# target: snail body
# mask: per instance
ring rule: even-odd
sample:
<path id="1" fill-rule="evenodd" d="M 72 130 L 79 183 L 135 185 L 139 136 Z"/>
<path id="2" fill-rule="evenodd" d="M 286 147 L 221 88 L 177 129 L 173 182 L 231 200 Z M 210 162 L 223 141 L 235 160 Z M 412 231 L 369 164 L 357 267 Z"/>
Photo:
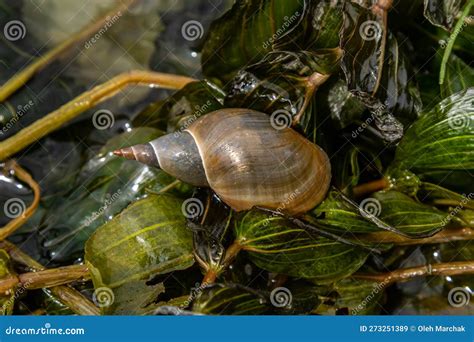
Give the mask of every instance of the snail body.
<path id="1" fill-rule="evenodd" d="M 313 144 L 290 128 L 276 129 L 272 126 L 269 115 L 248 109 L 223 109 L 202 116 L 183 132 L 165 135 L 146 144 L 138 145 L 114 151 L 118 155 L 160 168 L 169 174 L 185 182 L 196 186 L 209 187 L 227 204 L 237 211 L 247 210 L 257 206 L 275 210 L 292 215 L 302 214 L 310 210 L 323 200 L 329 187 L 331 176 L 330 162 L 325 152 L 318 146 Z"/>

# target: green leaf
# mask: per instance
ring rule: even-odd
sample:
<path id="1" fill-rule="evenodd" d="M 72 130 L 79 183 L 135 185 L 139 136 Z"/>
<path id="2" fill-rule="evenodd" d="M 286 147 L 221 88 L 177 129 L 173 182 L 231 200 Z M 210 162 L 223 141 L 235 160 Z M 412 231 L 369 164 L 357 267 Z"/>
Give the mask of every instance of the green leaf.
<path id="1" fill-rule="evenodd" d="M 203 74 L 207 77 L 214 77 L 224 81 L 231 79 L 239 69 L 246 65 L 257 62 L 267 53 L 272 51 L 274 43 L 278 40 L 288 38 L 301 19 L 306 5 L 306 0 L 247 0 L 236 2 L 230 10 L 212 23 L 206 40 L 202 50 L 202 64 Z"/>
<path id="2" fill-rule="evenodd" d="M 200 296 L 193 302 L 193 311 L 196 312 L 209 315 L 254 315 L 265 314 L 269 312 L 270 308 L 266 303 L 265 297 L 261 294 L 244 287 L 231 284 L 216 284 L 211 287 L 204 289 Z"/>
<path id="3" fill-rule="evenodd" d="M 356 271 L 364 262 L 368 254 L 366 250 L 353 246 L 343 244 L 327 239 L 312 235 L 305 230 L 296 227 L 283 218 L 276 216 L 269 216 L 259 211 L 250 211 L 237 220 L 235 228 L 236 240 L 249 254 L 250 260 L 263 269 L 273 272 L 285 274 L 296 277 L 311 278 L 318 282 L 326 282 L 346 277 Z"/>
<path id="4" fill-rule="evenodd" d="M 455 22 L 456 16 L 459 12 L 461 8 L 463 1 L 461 0 L 424 0 L 424 15 L 432 24 L 443 28 L 447 30 L 451 30 Z"/>
<path id="5" fill-rule="evenodd" d="M 85 257 L 86 263 L 90 269 L 97 295 L 97 301 L 100 301 L 99 293 L 101 290 L 111 298 L 104 311 L 108 313 L 129 314 L 135 314 L 145 310 L 145 306 L 155 300 L 158 294 L 164 291 L 162 284 L 152 285 L 147 285 L 147 281 L 156 275 L 189 268 L 194 263 L 192 245 L 192 235 L 185 225 L 185 219 L 181 210 L 181 200 L 169 195 L 152 195 L 147 198 L 134 203 L 110 221 L 99 228 L 87 241 L 85 249 Z"/>
<path id="6" fill-rule="evenodd" d="M 380 211 L 379 218 L 383 221 L 406 233 L 415 234 L 433 234 L 446 226 L 450 220 L 449 215 L 433 207 L 417 202 L 410 197 L 400 192 L 394 191 L 384 191 L 373 194 L 373 198 L 377 200 L 380 204 Z"/>
<path id="7" fill-rule="evenodd" d="M 414 73 L 396 38 L 387 28 L 382 19 L 370 10 L 351 2 L 345 2 L 344 25 L 341 35 L 341 43 L 344 53 L 341 64 L 350 91 L 373 111 L 376 126 L 387 141 L 392 142 L 400 139 L 403 134 L 403 125 L 410 123 L 417 117 L 417 112 L 421 106 L 421 102 L 418 88 L 411 76 Z"/>
<path id="8" fill-rule="evenodd" d="M 471 176 L 474 170 L 474 120 L 474 88 L 452 95 L 441 102 L 432 110 L 423 114 L 414 124 L 410 126 L 397 148 L 393 167 L 410 170 L 419 176 L 421 180 L 437 183 L 443 186 L 462 192 L 474 192 L 474 183 Z"/>
<path id="9" fill-rule="evenodd" d="M 132 202 L 140 198 L 146 194 L 146 189 L 153 189 L 158 190 L 175 179 L 154 168 L 150 168 L 137 162 L 133 162 L 114 156 L 110 151 L 118 147 L 144 143 L 157 137 L 163 133 L 154 129 L 146 128 L 139 128 L 113 138 L 103 147 L 102 151 L 87 162 L 81 170 L 70 192 L 66 196 L 58 198 L 50 209 L 41 232 L 44 239 L 44 250 L 57 262 L 66 262 L 82 256 L 85 242 L 98 227 L 106 222 Z"/>
<path id="10" fill-rule="evenodd" d="M 338 308 L 348 308 L 351 315 L 359 315 L 378 314 L 380 310 L 380 303 L 383 297 L 385 291 L 381 283 L 370 281 L 348 278 L 337 282 L 334 286 L 334 290 L 337 292 L 339 296 L 336 301 L 335 306 Z"/>

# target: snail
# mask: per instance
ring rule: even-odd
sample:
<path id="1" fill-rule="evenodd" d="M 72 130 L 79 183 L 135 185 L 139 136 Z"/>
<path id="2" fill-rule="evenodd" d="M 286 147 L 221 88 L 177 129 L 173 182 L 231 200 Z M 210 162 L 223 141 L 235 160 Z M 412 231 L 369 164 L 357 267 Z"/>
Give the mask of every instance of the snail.
<path id="1" fill-rule="evenodd" d="M 227 204 L 236 211 L 248 210 L 254 207 L 260 207 L 274 210 L 291 215 L 301 215 L 318 205 L 324 198 L 329 188 L 331 177 L 331 169 L 328 156 L 320 147 L 310 142 L 291 128 L 277 129 L 273 127 L 267 114 L 247 109 L 224 109 L 212 112 L 199 118 L 183 131 L 165 135 L 147 143 L 124 148 L 113 152 L 117 155 L 158 168 L 186 183 L 201 187 L 209 187 Z"/>

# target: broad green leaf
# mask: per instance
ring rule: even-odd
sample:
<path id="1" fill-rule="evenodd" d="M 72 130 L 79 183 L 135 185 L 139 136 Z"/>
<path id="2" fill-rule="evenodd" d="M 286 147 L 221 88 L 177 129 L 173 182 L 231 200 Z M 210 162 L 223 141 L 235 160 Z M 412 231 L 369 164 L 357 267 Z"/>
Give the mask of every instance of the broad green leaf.
<path id="1" fill-rule="evenodd" d="M 257 292 L 241 286 L 220 284 L 217 284 L 213 286 L 205 289 L 197 299 L 193 302 L 193 311 L 196 312 L 208 315 L 256 315 L 269 313 L 270 308 L 266 302 L 266 297 Z"/>
<path id="2" fill-rule="evenodd" d="M 86 163 L 80 171 L 72 191 L 60 200 L 55 201 L 55 205 L 51 208 L 44 223 L 41 234 L 44 239 L 44 248 L 53 260 L 57 262 L 65 262 L 82 257 L 84 244 L 89 237 L 98 227 L 106 222 L 132 202 L 144 196 L 147 189 L 159 189 L 173 181 L 173 178 L 161 171 L 138 163 L 114 156 L 111 151 L 117 147 L 128 146 L 149 141 L 161 135 L 160 131 L 148 128 L 138 128 L 114 138 L 103 148 L 101 152 Z"/>
<path id="3" fill-rule="evenodd" d="M 379 218 L 383 221 L 406 233 L 415 234 L 433 234 L 448 225 L 450 221 L 449 215 L 433 207 L 417 202 L 410 197 L 400 192 L 391 190 L 389 191 L 384 191 L 373 194 L 373 198 L 378 201 L 380 208 Z"/>
<path id="4" fill-rule="evenodd" d="M 336 308 L 348 308 L 350 315 L 359 315 L 378 314 L 380 311 L 380 303 L 383 297 L 385 290 L 382 283 L 350 278 L 346 278 L 334 284 L 334 290 L 339 294 L 335 304 Z"/>
<path id="5" fill-rule="evenodd" d="M 160 293 L 164 291 L 163 284 L 147 285 L 147 281 L 157 275 L 185 269 L 193 265 L 192 234 L 186 227 L 185 220 L 181 207 L 182 201 L 170 195 L 152 195 L 147 198 L 134 203 L 118 215 L 98 229 L 87 241 L 85 249 L 85 260 L 90 269 L 95 289 L 98 294 L 101 290 L 111 298 L 104 311 L 108 313 L 130 314 L 139 313 L 143 310 L 150 310 L 146 306 L 154 301 Z M 101 297 L 97 294 L 98 302 Z"/>
<path id="6" fill-rule="evenodd" d="M 459 12 L 461 8 L 463 1 L 461 0 L 424 0 L 424 14 L 427 19 L 434 25 L 441 27 L 447 30 L 451 30 L 456 20 L 456 16 Z"/>
<path id="7" fill-rule="evenodd" d="M 414 73 L 396 38 L 387 28 L 383 20 L 370 10 L 351 2 L 346 2 L 344 6 L 344 25 L 341 35 L 341 46 L 344 51 L 341 65 L 350 91 L 372 110 L 376 126 L 383 135 L 386 140 L 392 142 L 400 139 L 403 134 L 403 127 L 414 120 L 421 105 L 419 90 L 410 75 Z"/>
<path id="8" fill-rule="evenodd" d="M 383 224 L 388 225 L 405 234 L 415 235 L 427 235 L 433 233 L 447 225 L 450 220 L 447 214 L 427 205 L 418 202 L 406 195 L 400 192 L 391 190 L 389 191 L 377 192 L 370 197 L 362 200 L 358 208 L 343 198 L 336 192 L 330 192 L 325 200 L 317 207 L 312 212 L 310 218 L 316 223 L 323 226 L 327 230 L 336 232 L 366 233 L 380 231 L 384 230 L 380 226 L 371 221 L 368 216 L 372 215 Z"/>
<path id="9" fill-rule="evenodd" d="M 215 110 L 221 109 L 224 98 L 224 93 L 215 85 L 209 81 L 203 80 L 204 81 L 194 82 L 187 85 L 175 93 L 164 100 L 150 105 L 143 111 L 136 116 L 133 121 L 133 125 L 153 127 L 169 132 L 185 129 L 201 116 Z"/>
<path id="10" fill-rule="evenodd" d="M 346 277 L 356 271 L 364 262 L 369 253 L 365 250 L 354 246 L 342 244 L 331 240 L 312 235 L 308 232 L 293 225 L 281 217 L 276 216 L 272 217 L 259 211 L 250 211 L 237 220 L 235 228 L 236 240 L 249 254 L 250 260 L 263 269 L 273 272 L 285 274 L 296 277 L 311 278 L 318 282 L 326 282 Z"/>
<path id="11" fill-rule="evenodd" d="M 474 87 L 465 91 L 457 93 L 445 99 L 429 112 L 425 112 L 417 121 L 410 126 L 397 148 L 393 166 L 412 171 L 422 180 L 437 183 L 443 186 L 462 192 L 474 192 L 474 182 L 472 176 L 474 169 L 474 119 Z"/>
<path id="12" fill-rule="evenodd" d="M 235 2 L 233 7 L 220 18 L 212 23 L 202 51 L 202 64 L 203 74 L 207 77 L 214 77 L 224 81 L 231 79 L 240 68 L 258 61 L 267 53 L 272 51 L 274 43 L 290 36 L 293 30 L 302 18 L 304 8 L 307 0 L 246 0 Z"/>

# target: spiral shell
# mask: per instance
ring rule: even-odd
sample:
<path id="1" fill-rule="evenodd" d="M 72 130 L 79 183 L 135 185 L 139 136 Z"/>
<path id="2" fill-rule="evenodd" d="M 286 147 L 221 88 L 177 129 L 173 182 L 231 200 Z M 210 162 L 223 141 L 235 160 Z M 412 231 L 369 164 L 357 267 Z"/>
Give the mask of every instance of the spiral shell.
<path id="1" fill-rule="evenodd" d="M 259 206 L 293 215 L 305 213 L 321 202 L 325 196 L 330 183 L 331 173 L 329 160 L 325 152 L 319 147 L 311 143 L 295 131 L 289 128 L 277 130 L 272 127 L 270 117 L 266 114 L 246 109 L 224 109 L 207 114 L 196 121 L 184 132 L 178 136 L 170 134 L 146 144 L 116 151 L 120 155 L 160 167 L 177 178 L 195 185 L 211 187 L 222 200 L 237 211 L 247 210 Z M 162 160 L 179 163 L 179 158 L 186 163 L 186 167 L 176 167 L 171 173 L 169 165 L 162 165 Z M 178 142 L 172 146 L 181 145 L 181 151 L 160 147 L 165 143 L 170 144 L 168 140 Z M 193 183 L 189 181 L 190 175 L 195 178 Z M 201 162 L 197 163 L 196 154 Z"/>

